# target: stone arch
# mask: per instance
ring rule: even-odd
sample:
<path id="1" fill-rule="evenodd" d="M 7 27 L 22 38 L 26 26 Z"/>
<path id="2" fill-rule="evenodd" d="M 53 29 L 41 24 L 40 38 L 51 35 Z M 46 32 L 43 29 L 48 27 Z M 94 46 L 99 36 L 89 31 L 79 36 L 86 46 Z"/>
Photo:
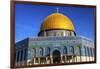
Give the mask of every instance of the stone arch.
<path id="1" fill-rule="evenodd" d="M 70 54 L 73 55 L 74 55 L 74 47 L 72 46 L 70 46 L 69 49 Z"/>
<path id="2" fill-rule="evenodd" d="M 39 55 L 42 56 L 43 56 L 43 48 L 40 47 L 39 50 Z"/>
<path id="3" fill-rule="evenodd" d="M 92 58 L 93 55 L 92 48 L 90 48 L 90 55 Z"/>
<path id="4" fill-rule="evenodd" d="M 44 52 L 46 52 L 46 56 L 50 56 L 50 47 L 46 47 L 46 51 Z"/>
<path id="5" fill-rule="evenodd" d="M 87 48 L 87 53 L 88 55 L 86 56 L 90 56 L 90 51 L 88 47 Z"/>
<path id="6" fill-rule="evenodd" d="M 32 49 L 33 55 L 34 56 L 36 56 L 36 49 L 34 48 Z"/>
<path id="7" fill-rule="evenodd" d="M 53 58 L 53 63 L 60 63 L 61 59 L 60 55 L 61 57 L 61 54 L 59 50 L 54 50 L 52 54 Z"/>
<path id="8" fill-rule="evenodd" d="M 63 54 L 67 54 L 67 47 L 65 45 L 63 48 Z"/>
<path id="9" fill-rule="evenodd" d="M 87 56 L 87 53 L 85 45 L 83 48 L 84 52 L 83 50 L 84 53 L 84 56 Z"/>

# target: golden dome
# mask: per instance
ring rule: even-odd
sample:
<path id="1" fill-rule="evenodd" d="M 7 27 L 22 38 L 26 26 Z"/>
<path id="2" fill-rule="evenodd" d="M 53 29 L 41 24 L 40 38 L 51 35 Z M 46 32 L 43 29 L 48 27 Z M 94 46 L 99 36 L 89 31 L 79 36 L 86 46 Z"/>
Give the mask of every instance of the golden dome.
<path id="1" fill-rule="evenodd" d="M 66 16 L 60 13 L 54 13 L 48 16 L 47 17 L 43 22 L 41 26 L 41 30 L 40 28 L 41 31 L 53 29 L 62 29 L 74 31 L 74 27 L 70 19 Z"/>

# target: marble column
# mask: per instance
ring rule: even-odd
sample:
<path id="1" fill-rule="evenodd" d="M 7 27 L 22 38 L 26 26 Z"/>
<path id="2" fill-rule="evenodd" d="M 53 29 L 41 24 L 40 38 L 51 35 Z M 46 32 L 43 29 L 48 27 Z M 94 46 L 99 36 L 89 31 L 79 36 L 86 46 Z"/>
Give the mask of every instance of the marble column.
<path id="1" fill-rule="evenodd" d="M 18 57 L 17 59 L 18 53 L 16 50 L 16 55 L 15 66 L 17 66 L 18 62 L 17 61 Z"/>
<path id="2" fill-rule="evenodd" d="M 45 48 L 43 48 L 43 54 L 45 57 Z"/>
<path id="3" fill-rule="evenodd" d="M 40 57 L 38 58 L 39 64 L 41 64 L 40 61 L 41 61 Z"/>
<path id="4" fill-rule="evenodd" d="M 61 54 L 61 63 L 63 63 L 63 56 Z"/>
<path id="5" fill-rule="evenodd" d="M 67 59 L 65 55 L 65 64 L 67 61 Z"/>
<path id="6" fill-rule="evenodd" d="M 33 59 L 35 65 L 36 60 L 35 56 Z"/>
<path id="7" fill-rule="evenodd" d="M 75 59 L 73 55 L 72 58 L 72 62 L 75 62 Z"/>
<path id="8" fill-rule="evenodd" d="M 23 50 L 23 52 L 22 56 L 23 54 L 22 59 L 22 65 L 24 65 L 24 54 L 25 50 Z"/>
<path id="9" fill-rule="evenodd" d="M 54 57 L 50 56 L 51 62 L 52 65 L 53 63 L 53 58 Z"/>
<path id="10" fill-rule="evenodd" d="M 46 64 L 48 64 L 48 57 L 46 57 Z"/>
<path id="11" fill-rule="evenodd" d="M 21 60 L 20 62 L 21 56 L 21 51 L 19 51 L 18 63 L 19 67 L 21 64 Z"/>

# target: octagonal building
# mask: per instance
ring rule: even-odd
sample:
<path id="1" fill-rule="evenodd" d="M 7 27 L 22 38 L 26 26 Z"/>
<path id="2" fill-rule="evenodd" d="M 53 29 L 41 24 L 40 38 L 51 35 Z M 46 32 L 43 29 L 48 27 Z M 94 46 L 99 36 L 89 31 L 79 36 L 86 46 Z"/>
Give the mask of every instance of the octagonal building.
<path id="1" fill-rule="evenodd" d="M 58 13 L 54 13 L 47 16 L 43 21 L 41 25 L 40 30 L 38 34 L 38 36 L 34 37 L 29 37 L 20 41 L 15 43 L 15 50 L 16 54 L 15 61 L 15 65 L 19 66 L 22 65 L 34 65 L 41 64 L 39 65 L 46 64 L 53 64 L 68 63 L 72 63 L 89 62 L 94 61 L 94 46 L 93 42 L 89 39 L 85 37 L 81 36 L 79 36 L 76 34 L 74 26 L 72 22 L 69 18 L 70 17 L 65 16 L 64 14 L 60 13 L 56 12 Z"/>

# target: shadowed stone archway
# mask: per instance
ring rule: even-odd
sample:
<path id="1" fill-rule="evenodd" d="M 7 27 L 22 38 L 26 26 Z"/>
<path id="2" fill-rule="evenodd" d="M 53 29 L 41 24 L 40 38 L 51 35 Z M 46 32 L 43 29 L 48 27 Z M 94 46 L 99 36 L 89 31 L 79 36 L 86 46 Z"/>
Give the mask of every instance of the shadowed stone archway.
<path id="1" fill-rule="evenodd" d="M 53 63 L 55 64 L 60 63 L 61 59 L 60 55 L 61 55 L 59 51 L 58 50 L 54 50 L 56 51 L 53 51 Z"/>

